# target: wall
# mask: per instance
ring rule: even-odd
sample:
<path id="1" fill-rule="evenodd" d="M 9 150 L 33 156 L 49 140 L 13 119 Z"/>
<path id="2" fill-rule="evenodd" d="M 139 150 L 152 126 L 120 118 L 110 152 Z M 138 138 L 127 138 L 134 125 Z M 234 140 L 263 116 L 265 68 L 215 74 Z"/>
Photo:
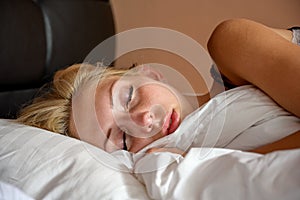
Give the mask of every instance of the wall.
<path id="1" fill-rule="evenodd" d="M 139 27 L 145 27 L 149 26 L 169 28 L 178 31 L 187 35 L 195 40 L 205 48 L 209 36 L 217 24 L 226 19 L 241 17 L 255 20 L 269 26 L 285 28 L 295 25 L 300 25 L 300 0 L 185 0 L 111 0 L 112 5 L 115 18 L 117 33 Z M 190 67 L 190 65 L 186 60 L 169 52 L 147 49 L 147 50 L 131 52 L 119 58 L 117 62 L 117 66 L 128 66 L 136 62 L 140 64 L 154 62 L 161 63 L 179 69 Z M 194 70 L 185 70 L 185 76 L 194 77 Z M 204 90 L 200 86 L 197 90 Z"/>

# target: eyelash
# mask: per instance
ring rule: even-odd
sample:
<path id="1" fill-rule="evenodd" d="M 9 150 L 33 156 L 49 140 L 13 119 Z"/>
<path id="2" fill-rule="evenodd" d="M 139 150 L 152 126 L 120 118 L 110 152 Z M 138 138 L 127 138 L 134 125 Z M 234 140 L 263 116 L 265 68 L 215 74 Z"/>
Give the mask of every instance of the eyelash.
<path id="1" fill-rule="evenodd" d="M 127 151 L 128 150 L 126 142 L 126 132 L 123 131 L 123 150 Z"/>
<path id="2" fill-rule="evenodd" d="M 128 98 L 126 102 L 126 107 L 128 108 L 129 106 L 130 101 L 131 103 L 133 92 L 133 86 L 130 86 L 129 91 L 129 93 Z M 122 131 L 123 135 L 122 139 L 123 143 L 123 150 L 127 150 L 126 151 L 128 150 L 126 142 L 126 132 L 124 131 Z"/>
<path id="3" fill-rule="evenodd" d="M 128 106 L 132 99 L 133 91 L 133 86 L 130 86 L 129 90 L 129 94 L 126 104 L 127 109 L 128 107 Z"/>

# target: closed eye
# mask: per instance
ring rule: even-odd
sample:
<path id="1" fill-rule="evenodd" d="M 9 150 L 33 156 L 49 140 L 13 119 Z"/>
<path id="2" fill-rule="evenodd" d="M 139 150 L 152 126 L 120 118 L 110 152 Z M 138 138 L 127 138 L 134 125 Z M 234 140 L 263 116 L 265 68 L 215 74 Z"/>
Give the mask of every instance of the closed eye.
<path id="1" fill-rule="evenodd" d="M 123 150 L 127 151 L 128 150 L 126 142 L 126 132 L 123 132 Z"/>
<path id="2" fill-rule="evenodd" d="M 104 150 L 107 151 L 108 147 L 107 148 L 107 144 L 111 135 L 111 129 L 109 129 L 105 140 L 104 143 Z"/>
<path id="3" fill-rule="evenodd" d="M 126 106 L 128 110 L 129 104 L 131 102 L 133 93 L 133 86 L 130 86 L 128 94 L 128 98 L 126 102 Z"/>

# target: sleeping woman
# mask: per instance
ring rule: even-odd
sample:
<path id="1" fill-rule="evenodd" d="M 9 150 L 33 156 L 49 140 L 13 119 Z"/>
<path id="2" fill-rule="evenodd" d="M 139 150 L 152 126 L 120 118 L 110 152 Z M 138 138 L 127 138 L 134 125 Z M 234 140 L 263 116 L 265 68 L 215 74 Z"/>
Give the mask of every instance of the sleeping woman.
<path id="1" fill-rule="evenodd" d="M 129 70 L 110 68 L 101 68 L 86 64 L 76 64 L 56 73 L 51 86 L 47 92 L 33 100 L 31 104 L 22 109 L 17 121 L 24 124 L 34 126 L 83 140 L 108 152 L 119 150 L 126 150 L 132 152 L 138 152 L 146 146 L 161 138 L 173 134 L 181 124 L 184 119 L 195 110 L 181 94 L 164 82 L 163 77 L 156 71 L 148 67 L 139 67 Z M 273 29 L 252 21 L 243 19 L 232 19 L 224 22 L 217 26 L 210 38 L 208 44 L 208 50 L 222 76 L 218 76 L 213 73 L 216 69 L 211 70 L 216 81 L 223 80 L 228 89 L 250 84 L 260 89 L 284 109 L 300 118 L 300 86 L 298 82 L 300 75 L 300 30 L 296 28 L 289 30 Z M 278 141 L 250 150 L 255 152 L 266 153 L 276 150 L 300 147 L 300 130 Z M 155 148 L 148 152 L 167 151 L 183 154 L 182 150 L 174 149 Z M 206 96 L 198 97 L 200 107 L 209 100 Z"/>

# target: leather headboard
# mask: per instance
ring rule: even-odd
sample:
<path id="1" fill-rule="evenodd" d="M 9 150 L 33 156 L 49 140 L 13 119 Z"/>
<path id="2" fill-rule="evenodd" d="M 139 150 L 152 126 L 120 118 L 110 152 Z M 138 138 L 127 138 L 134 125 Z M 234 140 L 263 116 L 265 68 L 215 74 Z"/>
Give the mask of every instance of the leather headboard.
<path id="1" fill-rule="evenodd" d="M 82 62 L 89 52 L 96 46 L 115 33 L 113 17 L 111 7 L 109 1 L 93 0 L 75 0 L 71 1 L 53 0 L 2 0 L 0 3 L 0 23 L 1 27 L 0 36 L 0 43 L 1 47 L 0 54 L 0 118 L 14 118 L 22 105 L 32 99 L 40 87 L 45 83 L 50 81 L 55 71 L 59 69 L 64 68 L 72 64 Z M 114 49 L 109 49 L 109 54 L 113 54 Z"/>

